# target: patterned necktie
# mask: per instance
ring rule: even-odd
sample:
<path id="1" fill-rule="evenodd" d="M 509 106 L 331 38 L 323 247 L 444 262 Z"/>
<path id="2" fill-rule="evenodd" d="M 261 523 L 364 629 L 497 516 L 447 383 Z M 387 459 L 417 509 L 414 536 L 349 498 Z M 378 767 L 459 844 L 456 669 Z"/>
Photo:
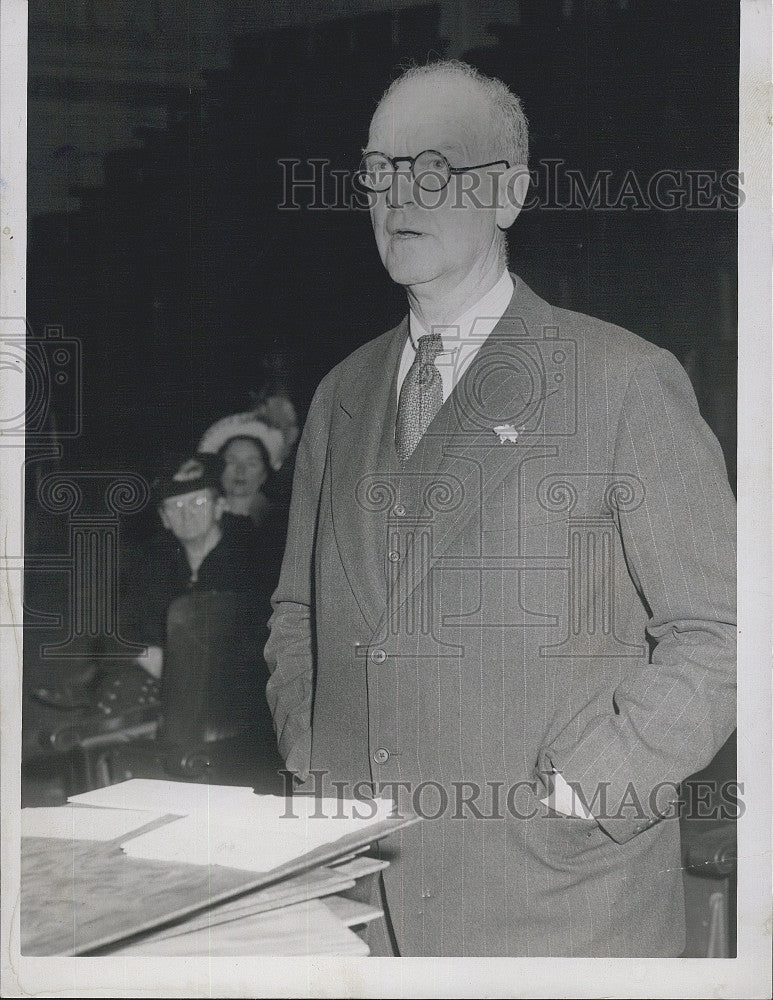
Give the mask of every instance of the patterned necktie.
<path id="1" fill-rule="evenodd" d="M 442 379 L 439 371 L 435 364 L 435 358 L 444 350 L 440 334 L 427 334 L 419 338 L 415 358 L 404 380 L 399 397 L 395 440 L 398 455 L 403 462 L 410 457 L 443 402 Z"/>

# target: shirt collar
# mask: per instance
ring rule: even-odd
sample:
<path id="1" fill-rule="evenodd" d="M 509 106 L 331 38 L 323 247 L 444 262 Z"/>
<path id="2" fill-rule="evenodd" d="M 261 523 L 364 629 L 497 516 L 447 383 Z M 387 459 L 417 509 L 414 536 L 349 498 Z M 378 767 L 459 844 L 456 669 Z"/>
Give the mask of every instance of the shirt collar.
<path id="1" fill-rule="evenodd" d="M 443 353 L 453 352 L 465 343 L 473 343 L 479 345 L 488 336 L 504 314 L 514 292 L 514 285 L 510 275 L 505 268 L 499 280 L 490 290 L 453 322 L 445 326 L 434 327 L 434 332 L 440 333 L 443 343 Z M 429 332 L 411 309 L 409 326 L 410 338 L 415 351 L 419 337 Z"/>

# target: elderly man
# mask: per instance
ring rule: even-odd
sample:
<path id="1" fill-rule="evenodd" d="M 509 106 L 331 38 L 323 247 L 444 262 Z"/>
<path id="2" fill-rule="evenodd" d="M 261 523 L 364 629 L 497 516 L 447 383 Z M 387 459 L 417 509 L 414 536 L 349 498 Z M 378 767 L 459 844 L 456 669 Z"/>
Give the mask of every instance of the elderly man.
<path id="1" fill-rule="evenodd" d="M 382 888 L 387 917 L 371 941 L 375 952 L 404 955 L 673 956 L 685 946 L 679 836 L 674 807 L 678 783 L 710 760 L 734 728 L 734 506 L 718 444 L 700 417 L 686 374 L 670 354 L 617 327 L 548 305 L 506 269 L 505 232 L 517 216 L 528 186 L 526 123 L 517 97 L 465 64 L 442 62 L 408 71 L 387 90 L 373 117 L 360 175 L 382 261 L 392 279 L 406 288 L 410 312 L 399 326 L 361 347 L 321 381 L 299 448 L 288 540 L 266 654 L 272 674 L 268 689 L 281 752 L 303 786 L 356 792 L 366 786 L 408 803 L 424 818 L 382 849 L 389 862 Z"/>

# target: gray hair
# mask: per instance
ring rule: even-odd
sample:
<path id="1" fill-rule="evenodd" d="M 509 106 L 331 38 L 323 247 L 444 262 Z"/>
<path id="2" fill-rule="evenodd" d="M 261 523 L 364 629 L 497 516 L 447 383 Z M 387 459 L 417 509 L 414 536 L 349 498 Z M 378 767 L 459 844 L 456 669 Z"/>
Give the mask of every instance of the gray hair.
<path id="1" fill-rule="evenodd" d="M 499 150 L 493 155 L 502 155 L 513 165 L 521 164 L 526 165 L 528 161 L 528 124 L 519 98 L 499 79 L 486 76 L 469 64 L 458 60 L 438 60 L 419 66 L 412 66 L 404 71 L 392 82 L 383 95 L 376 110 L 404 83 L 436 77 L 467 80 L 473 83 L 488 104 L 491 122 L 491 131 Z"/>

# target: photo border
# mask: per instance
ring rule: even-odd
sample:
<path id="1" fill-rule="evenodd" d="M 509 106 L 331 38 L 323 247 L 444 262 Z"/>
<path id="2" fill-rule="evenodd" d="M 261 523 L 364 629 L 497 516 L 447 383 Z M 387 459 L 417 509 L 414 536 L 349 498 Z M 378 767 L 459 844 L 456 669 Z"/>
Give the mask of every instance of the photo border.
<path id="1" fill-rule="evenodd" d="M 234 958 L 230 959 L 23 958 L 19 954 L 19 880 L 22 627 L 0 628 L 0 659 L 3 663 L 0 714 L 2 833 L 2 915 L 1 996 L 204 997 L 208 996 L 493 997 L 764 997 L 770 993 L 771 895 L 771 686 L 769 665 L 771 644 L 771 146 L 770 142 L 771 6 L 763 0 L 741 0 L 740 162 L 745 200 L 738 213 L 739 411 L 738 460 L 739 620 L 738 778 L 744 785 L 745 813 L 738 822 L 738 950 L 736 959 L 571 959 L 567 958 L 431 959 Z M 27 3 L 22 0 L 3 0 L 0 18 L 0 317 L 25 316 Z M 24 450 L 19 441 L 0 442 L 0 518 L 6 553 L 13 538 L 24 538 L 19 483 L 23 474 Z M 22 621 L 22 572 L 18 563 L 6 558 L 0 588 L 4 620 Z M 24 408 L 24 378 L 0 369 L 0 389 L 4 402 Z"/>

